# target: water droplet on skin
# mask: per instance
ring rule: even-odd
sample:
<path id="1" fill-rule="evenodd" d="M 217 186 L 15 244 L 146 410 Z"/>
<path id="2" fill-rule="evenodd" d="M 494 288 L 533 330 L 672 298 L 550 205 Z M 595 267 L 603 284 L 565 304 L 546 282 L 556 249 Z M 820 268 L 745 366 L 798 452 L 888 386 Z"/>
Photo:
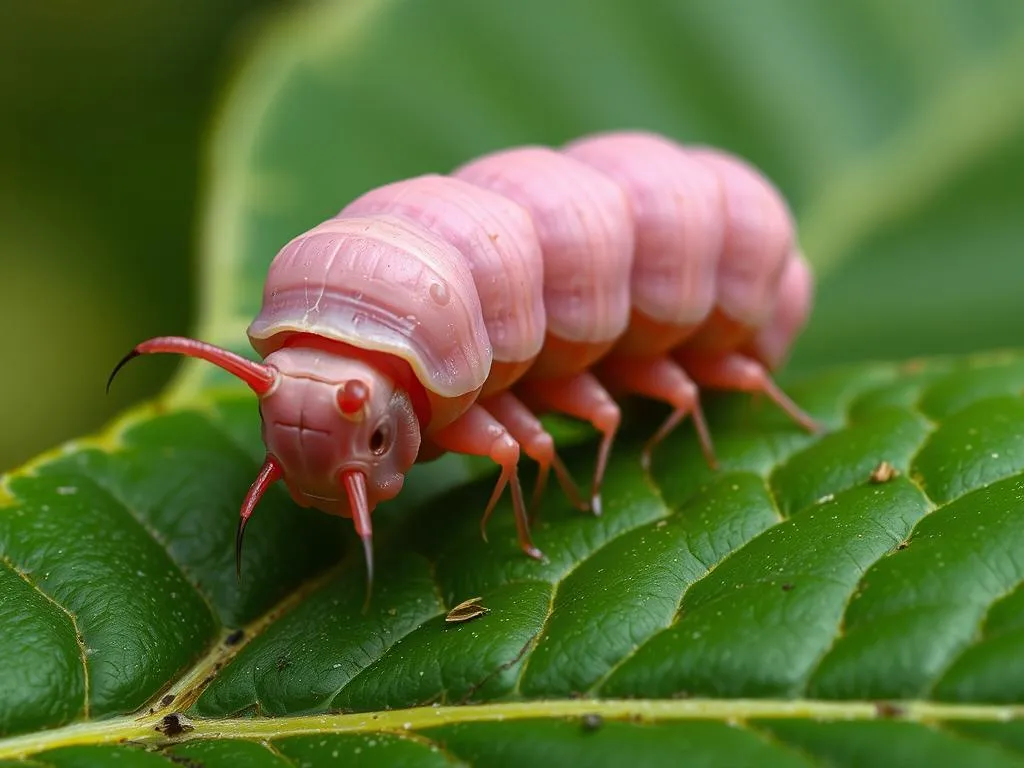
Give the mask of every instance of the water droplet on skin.
<path id="1" fill-rule="evenodd" d="M 446 286 L 442 283 L 432 283 L 429 289 L 429 293 L 434 302 L 441 306 L 444 306 L 448 304 L 450 300 L 449 292 Z"/>

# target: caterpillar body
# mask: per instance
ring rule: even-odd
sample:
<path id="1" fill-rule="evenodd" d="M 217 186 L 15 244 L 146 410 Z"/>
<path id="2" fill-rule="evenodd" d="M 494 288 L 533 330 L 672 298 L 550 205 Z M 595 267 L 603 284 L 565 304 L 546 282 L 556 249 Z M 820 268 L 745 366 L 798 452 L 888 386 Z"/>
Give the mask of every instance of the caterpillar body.
<path id="1" fill-rule="evenodd" d="M 552 470 L 571 503 L 600 515 L 601 482 L 621 417 L 616 397 L 633 394 L 669 403 L 673 412 L 648 442 L 641 460 L 687 415 L 693 419 L 706 458 L 714 465 L 714 450 L 700 407 L 700 387 L 763 392 L 809 431 L 818 426 L 775 385 L 767 371 L 779 365 L 808 318 L 812 297 L 812 273 L 798 246 L 792 216 L 777 189 L 751 165 L 721 150 L 689 147 L 645 131 L 590 135 L 560 148 L 529 146 L 488 154 L 445 175 L 431 174 L 382 186 L 356 199 L 331 218 L 285 244 L 269 267 L 261 310 L 247 331 L 261 364 L 201 341 L 162 336 L 139 344 L 114 369 L 141 353 L 179 353 L 207 360 L 242 378 L 258 396 L 267 459 L 241 505 L 235 560 L 239 563 L 245 526 L 267 486 L 281 479 L 297 504 L 352 519 L 364 545 L 370 586 L 373 574 L 371 513 L 378 503 L 396 497 L 412 464 L 452 452 L 490 457 L 502 471 L 480 522 L 482 528 L 506 486 L 510 487 L 520 546 L 530 557 L 543 557 L 532 541 L 517 468 L 522 451 L 541 467 L 532 500 L 537 500 Z M 602 435 L 588 498 L 580 494 L 537 415 L 552 411 L 590 422 Z"/>

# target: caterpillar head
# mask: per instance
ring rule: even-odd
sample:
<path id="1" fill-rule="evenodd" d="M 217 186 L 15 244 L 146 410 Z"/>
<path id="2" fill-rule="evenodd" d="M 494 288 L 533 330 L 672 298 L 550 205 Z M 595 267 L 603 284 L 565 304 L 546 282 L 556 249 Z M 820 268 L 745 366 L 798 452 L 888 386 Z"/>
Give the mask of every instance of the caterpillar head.
<path id="1" fill-rule="evenodd" d="M 139 354 L 165 352 L 183 354 L 211 361 L 245 381 L 259 397 L 263 439 L 267 448 L 266 460 L 243 501 L 236 540 L 236 567 L 240 575 L 241 551 L 246 524 L 263 494 L 274 481 L 283 480 L 296 504 L 352 519 L 364 546 L 368 574 L 367 599 L 373 578 L 371 514 L 377 504 L 397 496 L 420 449 L 420 426 L 410 395 L 385 371 L 368 361 L 313 347 L 285 346 L 269 354 L 261 364 L 199 341 L 175 337 L 161 337 L 139 344 L 111 373 L 111 382 L 122 365 Z"/>

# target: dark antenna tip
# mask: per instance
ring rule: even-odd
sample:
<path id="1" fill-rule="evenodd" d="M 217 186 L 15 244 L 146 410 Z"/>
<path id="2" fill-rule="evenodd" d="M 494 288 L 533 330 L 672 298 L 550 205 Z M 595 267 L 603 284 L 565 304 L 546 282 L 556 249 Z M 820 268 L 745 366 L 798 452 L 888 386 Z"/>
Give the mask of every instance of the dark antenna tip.
<path id="1" fill-rule="evenodd" d="M 365 535 L 361 537 L 363 545 L 367 574 L 366 593 L 362 610 L 362 614 L 366 614 L 371 604 L 372 590 L 374 578 L 374 567 L 372 537 L 371 535 Z"/>
<path id="2" fill-rule="evenodd" d="M 133 349 L 119 361 L 109 376 L 106 386 L 106 393 L 109 395 L 110 388 L 113 381 L 118 372 L 131 360 L 141 354 L 137 349 Z"/>
<path id="3" fill-rule="evenodd" d="M 239 520 L 236 536 L 236 577 L 239 583 L 241 582 L 241 565 L 243 541 L 247 521 L 244 517 Z"/>

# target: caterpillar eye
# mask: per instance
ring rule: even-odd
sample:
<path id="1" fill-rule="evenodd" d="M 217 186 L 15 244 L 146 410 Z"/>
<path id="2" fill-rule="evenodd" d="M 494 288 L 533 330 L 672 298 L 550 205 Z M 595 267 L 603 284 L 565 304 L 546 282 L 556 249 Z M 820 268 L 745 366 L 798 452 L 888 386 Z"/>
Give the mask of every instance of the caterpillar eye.
<path id="1" fill-rule="evenodd" d="M 389 424 L 385 422 L 378 426 L 371 435 L 369 446 L 371 451 L 375 455 L 380 456 L 387 452 L 390 447 L 391 439 L 391 430 Z"/>

